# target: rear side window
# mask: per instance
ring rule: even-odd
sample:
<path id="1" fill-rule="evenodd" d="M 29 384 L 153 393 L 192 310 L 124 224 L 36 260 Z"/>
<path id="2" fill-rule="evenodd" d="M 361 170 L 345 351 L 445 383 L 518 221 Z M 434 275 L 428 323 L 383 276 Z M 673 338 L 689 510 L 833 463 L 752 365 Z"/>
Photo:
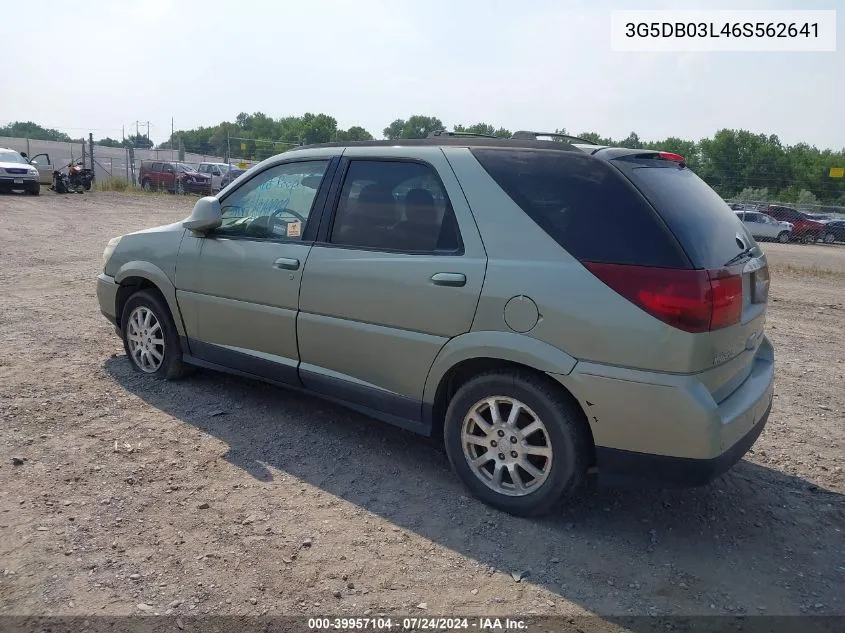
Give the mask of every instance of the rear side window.
<path id="1" fill-rule="evenodd" d="M 619 172 L 605 162 L 575 153 L 544 150 L 505 150 L 475 147 L 471 152 L 497 183 L 526 214 L 573 256 L 581 261 L 674 268 L 689 268 L 689 263 L 676 241 L 644 199 Z"/>
<path id="2" fill-rule="evenodd" d="M 745 248 L 754 244 L 753 239 L 731 209 L 715 191 L 688 168 L 681 168 L 673 164 L 662 166 L 651 160 L 648 166 L 644 166 L 642 161 L 617 159 L 613 161 L 645 195 L 678 239 L 696 268 L 720 268 Z"/>

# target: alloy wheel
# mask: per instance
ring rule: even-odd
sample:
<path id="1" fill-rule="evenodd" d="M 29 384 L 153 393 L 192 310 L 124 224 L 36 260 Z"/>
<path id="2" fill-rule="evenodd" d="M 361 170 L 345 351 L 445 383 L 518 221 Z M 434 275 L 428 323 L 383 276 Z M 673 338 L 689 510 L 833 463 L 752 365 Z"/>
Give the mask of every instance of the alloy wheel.
<path id="1" fill-rule="evenodd" d="M 523 496 L 538 490 L 547 479 L 552 467 L 553 451 L 548 430 L 538 415 L 526 405 L 515 398 L 499 396 L 482 399 L 474 405 L 464 419 L 461 431 L 461 440 L 464 456 L 474 475 L 488 487 L 498 493 L 509 496 Z"/>
<path id="2" fill-rule="evenodd" d="M 155 373 L 163 364 L 165 352 L 165 343 L 161 324 L 154 313 L 145 306 L 138 306 L 130 314 L 127 326 L 126 335 L 130 354 L 134 363 L 145 373 Z"/>

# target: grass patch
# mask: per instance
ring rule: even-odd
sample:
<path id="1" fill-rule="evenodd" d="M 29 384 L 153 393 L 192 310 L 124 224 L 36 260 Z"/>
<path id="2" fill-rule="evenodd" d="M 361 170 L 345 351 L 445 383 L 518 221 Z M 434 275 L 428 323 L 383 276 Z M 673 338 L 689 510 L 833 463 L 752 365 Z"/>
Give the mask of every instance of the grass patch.
<path id="1" fill-rule="evenodd" d="M 94 184 L 94 189 L 97 191 L 125 192 L 132 188 L 130 184 L 126 179 L 120 178 L 112 178 L 103 182 L 97 181 Z"/>
<path id="2" fill-rule="evenodd" d="M 774 264 L 770 264 L 770 269 L 774 272 L 797 276 L 808 276 L 816 278 L 837 279 L 845 279 L 845 270 L 825 268 L 815 265 L 804 266 L 792 263 L 778 263 Z"/>
<path id="3" fill-rule="evenodd" d="M 113 192 L 122 193 L 127 195 L 144 196 L 150 196 L 173 195 L 165 190 L 157 190 L 147 191 L 139 187 L 133 186 L 130 182 L 125 179 L 119 178 L 115 178 L 100 182 L 95 182 L 93 186 L 93 190 L 103 192 Z"/>

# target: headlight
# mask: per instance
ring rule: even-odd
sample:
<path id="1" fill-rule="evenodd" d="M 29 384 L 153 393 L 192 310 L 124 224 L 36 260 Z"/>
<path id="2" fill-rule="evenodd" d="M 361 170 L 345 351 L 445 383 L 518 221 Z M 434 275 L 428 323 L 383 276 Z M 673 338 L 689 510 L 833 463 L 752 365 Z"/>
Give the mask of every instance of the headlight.
<path id="1" fill-rule="evenodd" d="M 104 250 L 103 255 L 103 261 L 104 269 L 107 264 L 110 258 L 121 239 L 122 235 L 111 239 L 107 244 Z"/>
<path id="2" fill-rule="evenodd" d="M 29 173 L 33 175 L 38 174 L 38 170 L 34 168 L 29 168 Z"/>

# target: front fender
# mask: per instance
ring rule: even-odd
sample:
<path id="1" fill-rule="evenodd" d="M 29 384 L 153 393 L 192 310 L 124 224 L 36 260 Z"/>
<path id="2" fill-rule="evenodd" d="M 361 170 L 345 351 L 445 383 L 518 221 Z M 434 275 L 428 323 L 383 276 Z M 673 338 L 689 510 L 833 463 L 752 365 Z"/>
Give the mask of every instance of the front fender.
<path id="1" fill-rule="evenodd" d="M 116 283 L 121 284 L 124 280 L 135 277 L 142 278 L 154 284 L 166 300 L 179 336 L 185 336 L 185 332 L 177 302 L 175 286 L 164 271 L 149 262 L 136 260 L 127 262 L 120 266 L 114 277 Z"/>
<path id="2" fill-rule="evenodd" d="M 448 371 L 462 361 L 480 358 L 489 358 L 519 363 L 544 372 L 565 375 L 570 374 L 578 361 L 563 351 L 544 342 L 526 335 L 510 332 L 480 331 L 467 333 L 453 338 L 443 346 L 433 363 L 425 383 L 423 398 L 425 403 L 434 403 L 437 389 L 442 379 Z"/>

